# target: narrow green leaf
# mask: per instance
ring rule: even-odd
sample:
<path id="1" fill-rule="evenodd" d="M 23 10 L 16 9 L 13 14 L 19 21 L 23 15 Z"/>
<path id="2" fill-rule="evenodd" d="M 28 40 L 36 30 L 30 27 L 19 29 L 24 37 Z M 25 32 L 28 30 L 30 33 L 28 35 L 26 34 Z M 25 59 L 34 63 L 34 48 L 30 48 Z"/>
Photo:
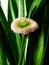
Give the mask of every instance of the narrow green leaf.
<path id="1" fill-rule="evenodd" d="M 19 3 L 18 12 L 18 17 L 26 17 L 26 14 L 25 9 L 26 11 L 25 5 L 25 3 L 26 5 L 25 0 L 19 0 L 18 3 Z"/>
<path id="2" fill-rule="evenodd" d="M 0 31 L 0 62 L 1 65 L 12 65 L 11 62 L 11 58 L 8 57 L 11 57 L 7 55 L 10 53 L 7 54 L 8 49 L 7 51 L 5 41 L 3 37 L 3 33 Z M 7 63 L 7 58 L 8 60 L 8 64 Z M 0 26 L 1 30 L 0 28 L 1 31 L 2 28 Z M 7 39 L 6 38 L 6 40 L 7 40 Z M 7 47 L 8 47 L 8 46 L 7 45 Z"/>
<path id="3" fill-rule="evenodd" d="M 6 56 L 4 44 L 2 38 L 1 31 L 0 32 L 0 64 L 3 65 L 7 65 L 6 58 Z M 0 29 L 1 30 L 1 26 Z"/>
<path id="4" fill-rule="evenodd" d="M 40 65 L 41 63 L 42 58 L 44 53 L 44 33 L 42 32 L 39 38 L 38 46 L 37 50 L 35 54 L 35 61 L 36 59 L 35 63 L 36 61 L 35 65 Z"/>
<path id="5" fill-rule="evenodd" d="M 15 18 L 19 17 L 18 16 L 18 8 L 17 4 L 18 0 L 11 0 L 12 7 L 14 12 Z M 11 8 L 10 7 L 10 9 L 11 9 Z"/>
<path id="6" fill-rule="evenodd" d="M 24 0 L 19 0 L 19 4 L 18 11 L 18 17 L 24 17 Z"/>
<path id="7" fill-rule="evenodd" d="M 1 22 L 6 34 L 8 39 L 13 53 L 15 60 L 19 61 L 15 58 L 18 58 L 16 48 L 17 50 L 16 44 L 13 43 L 16 43 L 16 38 L 14 32 L 13 34 L 10 28 L 10 26 L 6 20 L 6 19 L 3 12 L 1 7 L 0 6 L 1 15 L 0 19 L 1 17 Z M 16 63 L 17 63 L 17 62 L 16 61 Z"/>
<path id="8" fill-rule="evenodd" d="M 19 3 L 17 2 L 20 0 L 15 0 L 17 6 L 17 8 Z"/>
<path id="9" fill-rule="evenodd" d="M 0 64 L 3 65 L 7 65 L 6 62 L 6 57 L 3 49 L 2 48 L 1 44 L 2 44 L 1 38 L 0 40 Z"/>
<path id="10" fill-rule="evenodd" d="M 49 32 L 49 28 L 48 19 L 49 21 L 48 15 L 49 17 L 48 12 L 49 10 L 48 9 L 49 7 L 47 5 L 45 8 L 45 13 L 44 11 L 45 15 L 44 13 L 44 19 L 43 24 L 41 28 L 42 28 L 41 33 L 39 36 L 38 42 L 38 46 L 36 51 L 35 54 L 34 58 L 35 56 L 35 63 L 36 61 L 35 65 L 42 65 L 43 63 L 44 58 L 46 49 L 47 48 L 48 38 Z"/>
<path id="11" fill-rule="evenodd" d="M 32 3 L 30 7 L 30 10 L 29 11 L 28 17 L 30 18 L 31 14 L 32 13 L 32 15 L 34 15 L 34 13 L 36 12 L 37 9 L 39 8 L 39 6 L 41 6 L 43 2 L 43 0 L 35 0 Z M 33 12 L 33 13 L 32 12 Z"/>
<path id="12" fill-rule="evenodd" d="M 14 2 L 16 1 L 10 0 L 9 1 L 9 8 L 10 12 L 9 10 L 9 16 L 8 15 L 9 21 L 13 22 L 12 21 L 13 20 L 19 15 L 16 14 L 15 16 L 15 12 L 18 13 L 16 12 L 18 11 L 14 11 L 17 10 L 16 6 L 17 8 L 17 6 L 14 5 Z M 17 52 L 18 56 L 19 58 L 19 56 L 21 53 L 20 54 L 21 50 L 21 42 L 20 35 L 19 34 L 15 34 L 16 39 L 15 37 L 16 41 L 15 43 L 18 48 L 17 47 L 18 53 Z M 11 17 L 12 19 L 10 21 L 10 16 L 9 18 L 10 15 L 11 13 Z M 14 10 L 14 6 L 15 8 L 15 10 Z M 15 53 L 16 55 L 16 50 Z M 15 4 L 16 4 L 16 3 L 15 2 Z M 15 60 L 15 62 L 16 62 L 16 61 Z"/>
<path id="13" fill-rule="evenodd" d="M 44 7 L 46 8 L 45 9 L 44 20 L 43 26 L 44 34 L 45 35 L 44 38 L 45 38 L 44 41 L 44 53 L 41 65 L 42 65 L 44 60 L 45 54 L 47 48 L 49 36 L 49 23 L 48 25 L 49 17 L 49 12 L 48 14 L 49 10 L 49 5 L 48 5 Z"/>
<path id="14" fill-rule="evenodd" d="M 12 52 L 10 45 L 10 43 L 7 37 L 3 27 L 1 23 L 0 21 L 0 40 L 2 41 L 1 45 L 2 46 L 0 47 L 5 49 L 3 50 L 6 56 L 5 59 L 6 57 L 6 61 L 7 63 L 7 59 L 10 64 L 11 65 L 13 64 L 12 61 L 14 62 L 14 60 Z"/>

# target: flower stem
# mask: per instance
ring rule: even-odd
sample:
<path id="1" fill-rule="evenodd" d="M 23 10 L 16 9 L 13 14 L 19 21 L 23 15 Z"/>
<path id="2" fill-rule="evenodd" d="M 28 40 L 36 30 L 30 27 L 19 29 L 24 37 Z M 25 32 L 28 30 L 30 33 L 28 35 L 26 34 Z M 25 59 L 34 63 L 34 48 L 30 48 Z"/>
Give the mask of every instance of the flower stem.
<path id="1" fill-rule="evenodd" d="M 24 34 L 22 34 L 22 45 L 24 41 Z"/>

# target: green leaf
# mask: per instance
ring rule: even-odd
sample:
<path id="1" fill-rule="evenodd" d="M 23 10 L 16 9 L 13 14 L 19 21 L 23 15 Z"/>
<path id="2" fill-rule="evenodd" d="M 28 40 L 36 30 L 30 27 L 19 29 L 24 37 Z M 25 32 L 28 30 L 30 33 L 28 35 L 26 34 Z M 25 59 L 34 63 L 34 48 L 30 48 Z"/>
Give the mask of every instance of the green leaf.
<path id="1" fill-rule="evenodd" d="M 15 42 L 16 44 L 16 38 L 14 32 L 13 34 L 10 28 L 10 26 L 6 20 L 6 19 L 3 12 L 1 6 L 0 8 L 1 15 L 0 19 L 1 17 L 1 22 L 6 34 L 10 44 L 13 54 L 13 55 L 15 59 L 15 60 L 19 61 L 15 58 L 18 58 L 17 54 L 17 50 L 16 52 L 17 48 Z"/>
<path id="2" fill-rule="evenodd" d="M 16 17 L 15 15 L 15 11 L 16 9 L 17 10 L 17 8 L 15 8 L 15 10 L 13 9 L 15 6 L 14 7 L 14 3 L 12 4 L 13 3 L 11 2 L 16 2 L 12 0 L 8 0 L 10 1 L 9 4 L 9 9 L 10 9 L 9 13 L 10 15 L 11 14 L 12 17 L 11 17 L 11 21 L 10 18 L 8 15 L 9 18 L 9 21 L 13 22 L 12 21 L 13 20 L 18 16 L 16 13 Z M 20 41 L 20 38 L 19 34 L 16 34 L 16 38 L 19 39 Z M 19 44 L 19 41 L 15 41 L 18 42 Z M 17 38 L 17 37 L 18 37 L 19 38 Z M 20 42 L 20 43 L 21 43 L 22 42 Z M 17 11 L 16 12 L 17 13 Z"/>
<path id="3" fill-rule="evenodd" d="M 11 62 L 9 61 L 9 56 L 7 57 L 7 54 L 6 53 L 7 50 L 6 51 L 5 42 L 4 42 L 5 40 L 3 39 L 3 36 L 2 36 L 3 35 L 2 32 L 0 31 L 0 63 L 1 65 L 9 65 L 7 64 L 7 59 L 8 59 L 9 64 L 11 65 Z M 0 27 L 0 30 L 3 29 Z M 6 59 L 6 58 L 8 58 Z M 0 25 L 1 26 L 1 25 Z"/>
<path id="4" fill-rule="evenodd" d="M 25 3 L 24 5 L 25 0 L 19 0 L 18 3 L 19 3 L 18 12 L 18 17 L 25 17 Z"/>
<path id="5" fill-rule="evenodd" d="M 41 33 L 39 36 L 38 42 L 38 46 L 36 52 L 35 53 L 35 57 L 34 55 L 35 59 L 35 63 L 36 61 L 35 65 L 42 65 L 43 63 L 44 58 L 46 49 L 47 47 L 48 40 L 49 32 L 49 28 L 48 19 L 49 21 L 48 15 L 49 17 L 48 12 L 49 10 L 48 9 L 49 7 L 47 5 L 45 8 L 44 20 L 42 21 L 44 21 L 42 26 Z"/>
<path id="6" fill-rule="evenodd" d="M 3 27 L 0 21 L 0 34 L 1 32 L 0 37 L 1 42 L 2 40 L 1 48 L 4 48 L 4 50 L 3 50 L 6 56 L 5 59 L 6 57 L 6 62 L 10 63 L 10 65 L 14 64 L 11 62 L 14 62 L 14 60 L 11 47 L 10 44 L 10 43 L 7 37 Z M 7 65 L 7 64 L 6 63 L 6 65 Z"/>
<path id="7" fill-rule="evenodd" d="M 44 52 L 44 36 L 43 32 L 42 32 L 39 38 L 39 40 L 37 50 L 35 53 L 35 63 L 36 61 L 35 65 L 40 65 L 41 63 Z"/>
<path id="8" fill-rule="evenodd" d="M 31 5 L 29 11 L 28 16 L 30 19 L 32 13 L 33 16 L 34 14 L 38 8 L 42 5 L 44 1 L 42 0 L 34 0 Z"/>
<path id="9" fill-rule="evenodd" d="M 14 20 L 19 15 L 17 14 L 17 7 L 15 2 L 15 0 L 14 1 L 13 0 L 9 0 L 9 7 L 8 8 L 9 9 L 9 12 L 8 13 L 9 13 L 9 15 L 8 15 L 8 19 L 10 22 L 12 22 L 12 20 Z M 19 34 L 15 34 L 15 36 L 16 38 L 14 40 L 16 39 L 15 45 L 17 48 L 18 53 L 16 53 L 16 51 L 15 51 L 15 55 L 18 54 L 18 59 L 21 53 L 20 52 L 21 52 L 21 39 L 20 39 L 20 35 Z M 11 17 L 10 17 L 10 14 L 11 14 Z M 17 58 L 14 58 L 18 60 Z M 14 3 L 15 3 L 15 6 Z M 10 18 L 12 18 L 10 19 Z M 16 62 L 16 61 L 15 62 Z"/>
<path id="10" fill-rule="evenodd" d="M 7 65 L 6 62 L 6 57 L 4 49 L 3 44 L 1 37 L 1 31 L 0 33 L 0 64 L 3 65 Z"/>
<path id="11" fill-rule="evenodd" d="M 7 65 L 6 58 L 4 51 L 1 47 L 1 45 L 0 46 L 0 64 L 3 65 Z M 0 40 L 0 44 L 2 43 Z"/>

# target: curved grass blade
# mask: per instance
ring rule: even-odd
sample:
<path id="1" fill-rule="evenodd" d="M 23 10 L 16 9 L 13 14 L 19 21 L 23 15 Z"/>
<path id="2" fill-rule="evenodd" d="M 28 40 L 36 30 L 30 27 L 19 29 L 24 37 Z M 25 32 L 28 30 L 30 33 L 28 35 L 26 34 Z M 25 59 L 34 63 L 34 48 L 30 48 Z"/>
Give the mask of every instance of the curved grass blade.
<path id="1" fill-rule="evenodd" d="M 28 17 L 30 18 L 31 14 L 32 13 L 33 16 L 34 14 L 40 6 L 43 4 L 44 1 L 43 0 L 35 0 L 32 3 L 30 7 L 29 14 L 28 14 Z M 33 12 L 33 13 L 32 12 Z"/>
<path id="2" fill-rule="evenodd" d="M 15 19 L 16 17 L 15 16 L 14 9 L 13 8 L 11 0 L 9 4 L 10 6 L 9 7 L 11 12 L 12 18 L 11 16 L 12 20 L 9 21 L 11 21 Z M 17 37 L 16 41 L 17 39 L 16 43 L 18 46 L 20 51 L 21 42 L 19 34 L 16 34 L 16 39 Z M 10 12 L 9 11 L 9 13 L 10 13 Z M 10 20 L 10 17 L 9 18 Z"/>
<path id="3" fill-rule="evenodd" d="M 40 65 L 41 63 L 44 52 L 44 35 L 43 31 L 42 31 L 38 41 L 38 45 L 35 55 L 35 65 Z"/>
<path id="4" fill-rule="evenodd" d="M 16 38 L 15 37 L 16 40 L 15 45 L 16 43 L 18 53 L 16 53 L 16 50 L 15 53 L 16 54 L 18 54 L 18 58 L 20 56 L 21 52 L 21 42 L 20 35 L 19 34 L 15 34 Z M 11 4 L 15 4 L 11 2 L 14 0 L 9 0 L 9 6 L 11 13 L 12 18 L 11 16 L 12 20 L 10 20 L 10 16 L 9 19 L 10 21 L 14 20 L 17 16 L 17 14 L 15 17 L 14 5 Z M 16 8 L 15 7 L 15 9 L 16 9 Z M 17 11 L 16 10 L 16 12 L 17 12 Z M 9 13 L 10 13 L 10 12 L 9 11 Z M 16 59 L 17 59 L 17 58 L 16 57 Z M 16 62 L 16 61 L 15 60 L 15 62 Z"/>
<path id="5" fill-rule="evenodd" d="M 12 7 L 14 12 L 15 18 L 19 17 L 18 16 L 18 8 L 17 4 L 18 0 L 11 0 Z"/>
<path id="6" fill-rule="evenodd" d="M 43 28 L 45 37 L 44 41 L 44 45 L 45 43 L 44 48 L 44 52 L 43 59 L 41 65 L 43 64 L 44 59 L 46 50 L 47 50 L 48 41 L 49 37 L 49 23 L 48 25 L 49 17 L 49 12 L 48 14 L 49 10 L 49 6 L 47 5 L 46 4 L 45 8 L 44 21 L 43 26 L 44 30 Z"/>
<path id="7" fill-rule="evenodd" d="M 41 34 L 39 35 L 38 44 L 37 50 L 35 54 L 35 61 L 36 61 L 35 65 L 42 65 L 43 63 L 44 58 L 46 49 L 47 47 L 48 40 L 49 32 L 49 27 L 48 20 L 49 22 L 48 15 L 49 17 L 48 10 L 49 12 L 48 8 L 49 8 L 47 5 L 45 8 L 45 9 L 44 22 L 43 22 Z"/>
<path id="8" fill-rule="evenodd" d="M 9 64 L 12 65 L 15 63 L 13 56 L 12 51 L 9 40 L 8 39 L 5 32 L 3 27 L 0 21 L 0 31 L 1 35 L 0 38 L 2 41 L 2 45 L 4 46 L 2 46 L 4 49 L 4 51 L 6 55 L 6 63 L 7 61 L 11 63 Z M 13 62 L 13 63 L 12 64 L 12 62 Z"/>
<path id="9" fill-rule="evenodd" d="M 8 39 L 9 40 L 12 51 L 15 58 L 15 61 L 16 59 L 18 61 L 16 58 L 18 58 L 17 53 L 16 49 L 17 51 L 17 49 L 16 45 L 13 43 L 16 43 L 16 40 L 14 32 L 13 34 L 10 28 L 10 26 L 6 20 L 6 19 L 2 10 L 2 8 L 0 8 L 1 13 L 1 17 L 0 18 L 1 18 L 1 22 L 6 34 Z M 14 39 L 13 40 L 13 38 L 14 38 Z M 17 63 L 18 62 L 16 62 L 16 63 Z"/>
<path id="10" fill-rule="evenodd" d="M 7 63 L 6 56 L 8 59 L 9 57 L 7 57 L 6 50 L 7 51 L 5 48 L 6 48 L 5 45 L 3 37 L 1 32 L 0 30 L 0 64 L 3 65 L 9 65 Z M 9 60 L 9 64 L 11 65 L 11 62 Z M 1 30 L 1 26 L 0 29 Z"/>
<path id="11" fill-rule="evenodd" d="M 14 19 L 18 17 L 18 8 L 16 2 L 15 1 L 17 0 L 8 0 L 8 22 L 13 22 L 12 21 L 13 19 L 14 17 Z M 12 23 L 10 23 L 10 24 L 11 24 Z"/>
<path id="12" fill-rule="evenodd" d="M 34 0 L 30 0 L 32 1 L 28 0 L 30 1 L 26 0 L 26 4 L 27 12 L 27 18 L 29 13 L 30 7 L 31 5 Z"/>
<path id="13" fill-rule="evenodd" d="M 3 65 L 7 65 L 6 60 L 6 58 L 4 50 L 1 45 L 3 43 L 0 38 L 0 64 Z"/>

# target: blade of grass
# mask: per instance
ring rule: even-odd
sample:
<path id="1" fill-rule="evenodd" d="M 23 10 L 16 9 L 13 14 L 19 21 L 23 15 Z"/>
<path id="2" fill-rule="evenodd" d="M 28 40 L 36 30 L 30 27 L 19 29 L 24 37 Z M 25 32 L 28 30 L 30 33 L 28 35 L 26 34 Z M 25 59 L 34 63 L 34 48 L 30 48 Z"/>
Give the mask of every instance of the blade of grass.
<path id="1" fill-rule="evenodd" d="M 25 9 L 24 0 L 19 0 L 18 3 L 19 3 L 18 12 L 18 17 L 25 17 Z"/>
<path id="2" fill-rule="evenodd" d="M 34 0 L 31 5 L 30 8 L 28 16 L 30 19 L 31 14 L 34 15 L 34 14 L 38 8 L 42 5 L 44 1 L 42 0 Z M 33 13 L 32 14 L 32 12 L 33 12 Z"/>
<path id="3" fill-rule="evenodd" d="M 35 65 L 40 65 L 41 64 L 42 56 L 43 58 L 44 48 L 44 33 L 42 32 L 39 38 L 37 51 L 36 50 L 35 57 L 35 61 L 36 61 Z"/>
<path id="4" fill-rule="evenodd" d="M 16 46 L 18 46 L 18 50 L 17 48 L 18 52 L 18 58 L 20 56 L 21 52 L 21 42 L 20 35 L 19 34 L 15 34 L 16 38 Z M 11 12 L 12 18 L 13 19 L 9 21 L 11 21 L 15 19 L 16 17 L 14 12 L 15 12 L 13 8 L 12 1 L 13 0 L 8 0 L 10 1 L 9 6 Z M 13 2 L 13 4 L 14 4 L 14 3 Z M 10 13 L 10 12 L 9 11 L 9 13 Z M 10 18 L 9 17 L 9 19 L 10 19 Z M 15 54 L 16 54 L 16 53 L 15 52 Z M 15 62 L 16 62 L 16 61 L 15 60 Z"/>
<path id="5" fill-rule="evenodd" d="M 4 51 L 4 50 L 1 45 L 2 43 L 1 38 L 0 41 L 0 64 L 3 65 L 7 65 L 6 62 L 6 57 Z"/>
<path id="6" fill-rule="evenodd" d="M 5 31 L 4 31 L 4 29 L 0 21 L 0 33 L 1 33 L 0 39 L 1 39 L 3 43 L 2 43 L 4 48 L 6 49 L 4 51 L 6 51 L 6 56 L 9 62 L 10 61 L 10 64 L 13 65 L 13 63 L 15 63 L 14 58 L 13 58 L 12 49 L 11 49 L 10 43 L 6 35 Z M 14 62 L 12 63 L 12 62 Z M 7 61 L 7 60 L 6 61 Z"/>
<path id="7" fill-rule="evenodd" d="M 0 32 L 0 64 L 3 65 L 12 65 L 10 56 L 8 54 L 10 53 L 7 53 L 8 49 L 7 51 L 5 43 L 4 41 L 6 40 L 3 39 L 2 32 Z M 8 59 L 8 64 L 7 62 Z M 1 28 L 1 27 L 0 26 L 0 28 Z M 8 46 L 7 45 L 7 47 L 8 47 Z"/>
<path id="8" fill-rule="evenodd" d="M 17 8 L 19 3 L 17 2 L 20 0 L 15 0 L 17 6 Z"/>
<path id="9" fill-rule="evenodd" d="M 32 1 L 28 0 L 30 1 L 26 0 L 26 4 L 27 12 L 27 16 L 28 18 L 29 10 L 31 5 L 34 0 L 30 0 Z"/>
<path id="10" fill-rule="evenodd" d="M 6 58 L 6 56 L 4 44 L 1 33 L 1 31 L 0 32 L 0 64 L 3 65 L 7 65 Z M 1 26 L 0 29 L 1 30 Z"/>
<path id="11" fill-rule="evenodd" d="M 49 7 L 45 7 L 45 8 L 44 21 L 42 26 L 42 30 L 40 36 L 39 34 L 38 45 L 37 52 L 35 54 L 35 58 L 36 62 L 35 65 L 42 65 L 43 63 L 44 58 L 46 49 L 47 47 L 48 39 L 49 31 L 48 18 L 48 12 L 46 11 L 49 11 L 48 9 Z"/>
<path id="12" fill-rule="evenodd" d="M 49 10 L 49 6 L 47 6 L 49 5 L 45 6 L 45 9 L 44 20 L 43 26 L 44 30 L 43 28 L 45 37 L 44 41 L 45 47 L 44 48 L 44 52 L 43 59 L 41 65 L 42 65 L 44 60 L 45 54 L 47 47 L 49 36 L 49 23 L 48 25 L 49 17 L 49 12 L 48 14 Z"/>
<path id="13" fill-rule="evenodd" d="M 14 12 L 15 18 L 19 17 L 18 16 L 18 10 L 17 1 L 19 0 L 11 0 L 12 7 Z"/>
<path id="14" fill-rule="evenodd" d="M 16 43 L 15 36 L 14 32 L 13 34 L 10 28 L 10 25 L 8 25 L 8 22 L 7 22 L 3 12 L 1 6 L 0 8 L 1 15 L 0 19 L 1 17 L 1 22 L 6 34 L 8 39 L 10 43 L 11 48 L 15 59 L 15 60 L 19 61 L 17 59 L 18 55 L 17 57 L 17 50 L 16 52 L 17 48 L 16 45 L 13 43 Z M 17 63 L 17 62 L 16 61 L 16 63 Z"/>
<path id="15" fill-rule="evenodd" d="M 16 39 L 17 41 L 16 41 L 16 44 L 18 45 L 19 48 L 18 47 L 19 51 L 19 52 L 21 47 L 20 46 L 21 46 L 21 40 L 20 40 L 20 37 L 19 34 L 16 34 L 16 37 L 17 39 Z M 10 1 L 10 4 L 9 4 L 10 6 L 9 6 L 11 10 L 12 19 L 14 20 L 16 17 L 15 18 L 14 9 L 13 9 L 12 2 Z M 10 13 L 10 12 L 9 12 Z M 10 19 L 10 18 L 9 18 Z M 10 20 L 11 21 L 11 20 Z"/>

